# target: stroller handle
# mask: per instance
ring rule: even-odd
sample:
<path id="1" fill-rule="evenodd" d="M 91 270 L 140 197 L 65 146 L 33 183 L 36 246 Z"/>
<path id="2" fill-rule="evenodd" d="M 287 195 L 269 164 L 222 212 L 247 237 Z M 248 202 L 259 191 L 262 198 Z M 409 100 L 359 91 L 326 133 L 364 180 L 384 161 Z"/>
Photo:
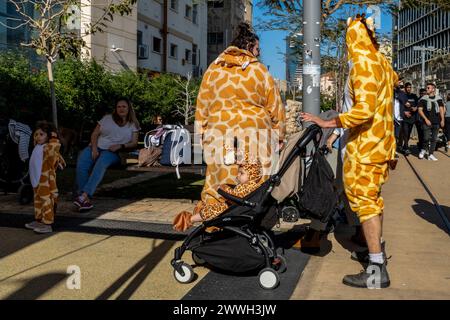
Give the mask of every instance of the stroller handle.
<path id="1" fill-rule="evenodd" d="M 256 204 L 243 199 L 232 195 L 219 188 L 218 191 L 218 193 L 226 199 L 235 203 L 242 206 L 245 206 L 253 208 L 256 207 Z"/>

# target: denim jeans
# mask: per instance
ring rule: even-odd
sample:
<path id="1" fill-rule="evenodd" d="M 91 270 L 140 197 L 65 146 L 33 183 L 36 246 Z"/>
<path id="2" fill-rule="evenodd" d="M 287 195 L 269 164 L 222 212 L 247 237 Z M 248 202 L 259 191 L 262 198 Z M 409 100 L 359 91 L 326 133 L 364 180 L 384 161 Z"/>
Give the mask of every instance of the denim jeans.
<path id="1" fill-rule="evenodd" d="M 108 167 L 112 165 L 120 163 L 120 158 L 117 154 L 107 150 L 103 150 L 98 148 L 99 154 L 98 158 L 95 160 L 92 159 L 92 150 L 91 146 L 87 146 L 81 153 L 77 161 L 76 176 L 79 194 L 86 193 L 91 198 L 100 182 L 101 182 Z"/>
<path id="2" fill-rule="evenodd" d="M 438 132 L 439 132 L 439 124 L 432 124 L 431 126 L 427 126 L 426 124 L 423 125 L 424 143 L 424 149 L 428 152 L 429 156 L 433 154 L 436 148 Z"/>

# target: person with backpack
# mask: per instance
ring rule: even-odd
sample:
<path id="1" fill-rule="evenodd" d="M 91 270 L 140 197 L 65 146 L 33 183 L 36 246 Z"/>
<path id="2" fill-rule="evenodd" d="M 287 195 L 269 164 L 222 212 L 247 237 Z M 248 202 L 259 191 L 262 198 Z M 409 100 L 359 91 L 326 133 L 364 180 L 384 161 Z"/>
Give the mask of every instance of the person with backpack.
<path id="1" fill-rule="evenodd" d="M 262 133 L 269 133 L 279 146 L 283 143 L 285 132 L 285 110 L 280 95 L 273 78 L 266 67 L 258 59 L 260 54 L 259 39 L 248 23 L 241 23 L 238 27 L 236 36 L 229 47 L 212 63 L 204 74 L 198 96 L 195 117 L 195 133 L 200 135 L 204 158 L 207 165 L 205 183 L 201 196 L 201 201 L 209 205 L 224 201 L 217 191 L 219 185 L 234 184 L 234 179 L 238 173 L 238 166 L 234 160 L 233 149 L 234 141 L 237 140 L 238 148 L 250 153 L 251 158 L 255 155 L 250 148 L 267 146 L 252 139 Z M 263 159 L 258 155 L 258 160 L 262 163 L 264 180 L 270 175 L 273 151 L 268 147 Z"/>
<path id="2" fill-rule="evenodd" d="M 346 275 L 343 279 L 343 283 L 349 286 L 363 288 L 385 288 L 390 286 L 390 281 L 386 266 L 386 257 L 381 243 L 384 202 L 381 196 L 381 189 L 389 175 L 389 171 L 395 162 L 395 153 L 396 145 L 394 133 L 393 108 L 394 86 L 398 78 L 385 56 L 378 51 L 379 47 L 375 35 L 374 20 L 370 18 L 366 19 L 364 14 L 347 20 L 348 27 L 346 37 L 349 58 L 354 63 L 350 71 L 351 94 L 353 105 L 350 111 L 340 114 L 337 118 L 327 121 L 309 113 L 302 113 L 302 119 L 306 122 L 313 122 L 324 128 L 336 127 L 349 129 L 349 138 L 347 142 L 344 163 L 344 188 L 352 210 L 356 212 L 361 223 L 368 248 L 369 263 L 366 269 L 358 274 Z"/>
<path id="3" fill-rule="evenodd" d="M 437 138 L 439 130 L 439 126 L 444 127 L 445 125 L 445 106 L 441 97 L 436 95 L 436 87 L 434 83 L 429 83 L 427 86 L 427 94 L 420 99 L 418 107 L 419 114 L 423 121 L 424 147 L 419 154 L 419 159 L 423 159 L 426 155 L 428 160 L 435 161 L 439 160 L 433 155 L 436 148 Z"/>

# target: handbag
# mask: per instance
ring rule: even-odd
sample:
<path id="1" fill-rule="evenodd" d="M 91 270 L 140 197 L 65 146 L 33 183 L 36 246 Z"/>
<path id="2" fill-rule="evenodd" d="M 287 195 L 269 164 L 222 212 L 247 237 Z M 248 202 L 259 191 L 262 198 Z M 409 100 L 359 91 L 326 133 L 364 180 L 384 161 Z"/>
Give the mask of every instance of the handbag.
<path id="1" fill-rule="evenodd" d="M 159 164 L 158 161 L 160 157 L 162 152 L 162 148 L 158 147 L 150 146 L 151 147 L 141 149 L 139 152 L 138 161 L 138 166 L 141 167 L 149 167 L 154 166 Z"/>

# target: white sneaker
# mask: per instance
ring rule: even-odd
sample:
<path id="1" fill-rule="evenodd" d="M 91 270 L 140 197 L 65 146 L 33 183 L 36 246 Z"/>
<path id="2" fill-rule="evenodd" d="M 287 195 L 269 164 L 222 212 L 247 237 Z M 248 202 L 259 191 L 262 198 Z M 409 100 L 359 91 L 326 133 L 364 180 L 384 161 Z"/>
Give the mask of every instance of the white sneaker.
<path id="1" fill-rule="evenodd" d="M 36 229 L 34 228 L 42 227 L 43 225 L 43 224 L 37 221 L 33 221 L 33 222 L 25 224 L 25 228 L 32 230 Z"/>
<path id="2" fill-rule="evenodd" d="M 419 159 L 423 159 L 426 153 L 426 151 L 422 149 L 419 154 Z"/>
<path id="3" fill-rule="evenodd" d="M 438 161 L 438 159 L 432 154 L 428 156 L 428 160 L 434 161 Z"/>
<path id="4" fill-rule="evenodd" d="M 51 232 L 53 232 L 51 225 L 49 225 L 41 224 L 43 225 L 34 229 L 34 232 L 41 234 L 53 233 Z"/>

